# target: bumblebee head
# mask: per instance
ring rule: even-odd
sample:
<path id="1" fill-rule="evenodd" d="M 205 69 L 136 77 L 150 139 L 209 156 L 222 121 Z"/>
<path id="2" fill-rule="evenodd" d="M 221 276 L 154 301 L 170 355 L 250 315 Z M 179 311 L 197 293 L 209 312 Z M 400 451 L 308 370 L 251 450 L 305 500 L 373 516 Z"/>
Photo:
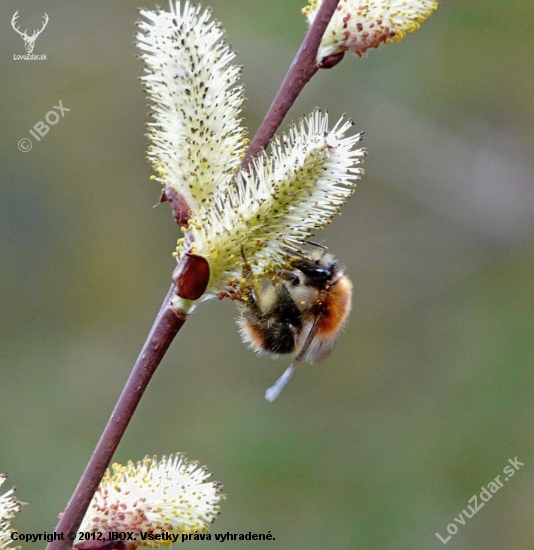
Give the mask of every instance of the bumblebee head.
<path id="1" fill-rule="evenodd" d="M 336 260 L 332 255 L 323 252 L 319 255 L 313 255 L 308 258 L 304 257 L 296 259 L 292 262 L 292 267 L 301 272 L 304 276 L 303 284 L 316 288 L 323 289 L 325 286 L 334 284 L 342 275 L 343 271 Z"/>

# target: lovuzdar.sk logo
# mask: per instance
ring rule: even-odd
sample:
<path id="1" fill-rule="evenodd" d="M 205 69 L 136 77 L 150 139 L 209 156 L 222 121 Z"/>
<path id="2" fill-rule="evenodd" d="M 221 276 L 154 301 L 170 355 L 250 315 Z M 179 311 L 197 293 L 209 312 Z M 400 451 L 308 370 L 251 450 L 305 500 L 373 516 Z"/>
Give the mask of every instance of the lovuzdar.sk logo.
<path id="1" fill-rule="evenodd" d="M 17 10 L 14 14 L 11 22 L 13 29 L 23 38 L 27 55 L 14 56 L 15 59 L 46 59 L 46 54 L 42 54 L 38 56 L 32 55 L 36 41 L 39 36 L 47 25 L 49 18 L 45 12 L 43 23 L 41 29 L 35 29 L 31 35 L 28 34 L 27 29 L 21 32 L 17 21 L 19 12 Z"/>

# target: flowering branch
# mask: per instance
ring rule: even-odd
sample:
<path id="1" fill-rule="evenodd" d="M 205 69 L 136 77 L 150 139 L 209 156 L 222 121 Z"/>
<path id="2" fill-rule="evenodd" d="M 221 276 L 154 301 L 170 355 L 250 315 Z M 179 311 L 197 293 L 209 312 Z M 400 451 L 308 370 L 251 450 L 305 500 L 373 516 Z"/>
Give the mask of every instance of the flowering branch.
<path id="1" fill-rule="evenodd" d="M 177 291 L 176 287 L 173 283 L 162 305 L 151 331 L 97 446 L 55 530 L 58 533 L 77 532 L 100 482 L 150 380 L 174 338 L 187 319 L 187 315 L 172 307 L 171 302 Z M 315 60 L 321 39 L 339 0 L 325 0 L 319 15 L 309 30 L 305 39 L 277 96 L 242 162 L 242 167 L 246 168 L 249 162 L 271 139 L 291 106 L 305 85 L 318 68 Z M 67 540 L 63 541 L 54 541 L 48 544 L 47 550 L 67 550 L 72 547 L 72 541 Z M 186 280 L 197 277 L 193 272 Z"/>
<path id="2" fill-rule="evenodd" d="M 120 550 L 135 550 L 143 544 L 155 547 L 185 540 L 196 534 L 206 533 L 219 514 L 220 502 L 224 499 L 219 482 L 206 481 L 212 475 L 197 462 L 190 462 L 181 452 L 174 455 L 164 456 L 158 461 L 157 457 L 147 457 L 136 463 L 129 461 L 126 467 L 115 462 L 112 466 L 112 472 L 108 469 L 97 490 L 80 529 L 82 533 L 101 533 L 102 539 L 108 539 L 111 533 L 131 533 L 131 537 L 121 543 Z M 99 546 L 94 539 L 76 543 L 77 550 L 94 550 Z"/>
<path id="3" fill-rule="evenodd" d="M 148 489 L 144 480 L 153 477 L 164 502 L 177 484 L 184 490 L 173 502 L 187 503 L 189 482 L 182 482 L 185 471 L 194 474 L 192 484 L 199 483 L 213 509 L 182 522 L 167 517 L 165 527 L 153 518 L 159 529 L 175 530 L 204 529 L 213 520 L 220 495 L 214 485 L 204 484 L 205 470 L 185 467 L 180 459 L 138 463 L 102 477 L 156 368 L 199 299 L 228 295 L 244 300 L 238 277 L 253 264 L 260 278 L 284 268 L 289 250 L 298 250 L 315 228 L 328 224 L 353 191 L 361 170 L 358 166 L 365 151 L 354 148 L 361 135 L 344 136 L 352 121 L 340 121 L 329 131 L 327 115 L 316 110 L 291 128 L 289 133 L 273 142 L 269 155 L 264 151 L 295 99 L 319 68 L 329 68 L 340 62 L 348 49 L 360 57 L 366 50 L 404 37 L 421 23 L 436 6 L 435 0 L 379 0 L 361 6 L 359 0 L 311 0 L 305 12 L 311 27 L 269 111 L 247 151 L 246 130 L 239 124 L 244 92 L 237 82 L 241 70 L 230 62 L 236 56 L 225 41 L 221 27 L 210 20 L 210 13 L 186 1 L 182 9 L 178 0 L 169 12 L 143 10 L 138 40 L 147 73 L 142 79 L 153 101 L 154 121 L 149 126 L 149 157 L 164 188 L 164 200 L 170 200 L 176 220 L 186 237 L 179 239 L 175 256 L 179 259 L 172 284 L 144 346 L 91 459 L 57 527 L 56 533 L 76 533 L 85 517 L 84 526 L 98 524 L 103 508 L 110 506 L 122 522 L 123 510 L 131 504 L 131 519 L 136 522 L 150 506 L 144 496 L 127 503 L 117 501 L 118 483 L 138 475 L 142 476 L 124 494 Z M 68 550 L 74 542 L 67 539 L 50 542 L 48 550 Z M 90 545 L 91 550 L 119 548 L 129 550 L 122 542 Z M 314 271 L 324 277 L 329 269 L 313 264 Z M 111 512 L 107 526 L 117 521 Z M 147 505 L 139 511 L 138 503 Z"/>

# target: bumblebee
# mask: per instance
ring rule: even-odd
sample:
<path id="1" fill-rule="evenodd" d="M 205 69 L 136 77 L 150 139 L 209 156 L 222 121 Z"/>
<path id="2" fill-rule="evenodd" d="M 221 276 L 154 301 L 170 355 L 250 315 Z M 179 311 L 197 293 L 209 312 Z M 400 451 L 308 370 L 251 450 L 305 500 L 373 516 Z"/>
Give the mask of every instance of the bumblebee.
<path id="1" fill-rule="evenodd" d="M 318 362 L 332 351 L 339 333 L 346 321 L 351 307 L 352 284 L 334 257 L 324 251 L 308 255 L 303 254 L 290 258 L 289 269 L 278 271 L 269 278 L 255 278 L 251 267 L 244 257 L 243 270 L 243 285 L 240 293 L 241 313 L 238 323 L 242 340 L 258 353 L 265 353 L 275 356 L 297 353 L 295 359 L 277 382 L 266 393 L 266 397 L 270 402 L 276 398 L 293 375 L 298 365 L 303 359 L 310 363 Z"/>

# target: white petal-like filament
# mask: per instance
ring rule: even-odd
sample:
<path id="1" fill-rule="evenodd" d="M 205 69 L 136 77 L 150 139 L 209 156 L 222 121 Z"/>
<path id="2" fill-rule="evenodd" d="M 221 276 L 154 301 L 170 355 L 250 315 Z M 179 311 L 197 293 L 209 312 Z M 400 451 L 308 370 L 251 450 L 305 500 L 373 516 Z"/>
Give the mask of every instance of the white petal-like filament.
<path id="1" fill-rule="evenodd" d="M 201 6 L 193 6 L 187 1 L 181 9 L 180 1 L 171 6 L 171 12 L 142 10 L 141 15 L 146 19 L 139 23 L 138 43 L 147 72 L 143 79 L 152 102 L 154 122 L 149 125 L 150 145 L 148 155 L 159 175 L 159 181 L 181 194 L 192 209 L 211 200 L 215 191 L 230 178 L 239 166 L 246 143 L 246 130 L 241 126 L 240 113 L 243 102 L 243 88 L 236 85 L 242 69 L 232 63 L 235 53 L 225 41 L 223 31 L 218 24 L 210 20 L 210 10 L 201 11 Z"/>
<path id="2" fill-rule="evenodd" d="M 15 550 L 21 547 L 15 547 L 11 545 L 13 542 L 11 535 L 14 531 L 11 526 L 11 521 L 22 509 L 23 504 L 14 495 L 15 489 L 13 488 L 2 495 L 0 495 L 0 550 Z M 0 487 L 7 478 L 7 474 L 0 474 Z"/>
<path id="3" fill-rule="evenodd" d="M 363 172 L 359 165 L 365 152 L 354 147 L 361 138 L 361 134 L 344 137 L 345 132 L 352 126 L 353 122 L 340 120 L 331 131 L 328 131 L 328 115 L 317 110 L 305 119 L 292 126 L 288 134 L 274 140 L 269 154 L 265 153 L 255 160 L 250 172 L 240 172 L 235 182 L 218 195 L 214 207 L 193 212 L 189 230 L 190 240 L 184 246 L 192 244 L 196 253 L 205 256 L 210 263 L 211 275 L 209 290 L 214 293 L 225 289 L 231 277 L 241 277 L 241 246 L 245 249 L 246 256 L 262 271 L 283 263 L 287 255 L 287 246 L 299 248 L 314 231 L 328 224 L 354 190 L 356 181 Z"/>
<path id="4" fill-rule="evenodd" d="M 223 497 L 219 483 L 206 481 L 211 474 L 196 462 L 190 462 L 181 454 L 165 456 L 159 462 L 155 456 L 136 463 L 130 462 L 125 466 L 113 464 L 113 474 L 108 470 L 95 494 L 80 528 L 80 532 L 98 532 L 107 533 L 111 531 L 133 532 L 137 540 L 125 543 L 128 550 L 132 550 L 141 545 L 153 547 L 170 544 L 168 540 L 142 540 L 139 534 L 151 531 L 156 535 L 164 533 L 181 534 L 203 533 L 208 531 L 210 525 L 218 516 L 220 503 Z"/>

